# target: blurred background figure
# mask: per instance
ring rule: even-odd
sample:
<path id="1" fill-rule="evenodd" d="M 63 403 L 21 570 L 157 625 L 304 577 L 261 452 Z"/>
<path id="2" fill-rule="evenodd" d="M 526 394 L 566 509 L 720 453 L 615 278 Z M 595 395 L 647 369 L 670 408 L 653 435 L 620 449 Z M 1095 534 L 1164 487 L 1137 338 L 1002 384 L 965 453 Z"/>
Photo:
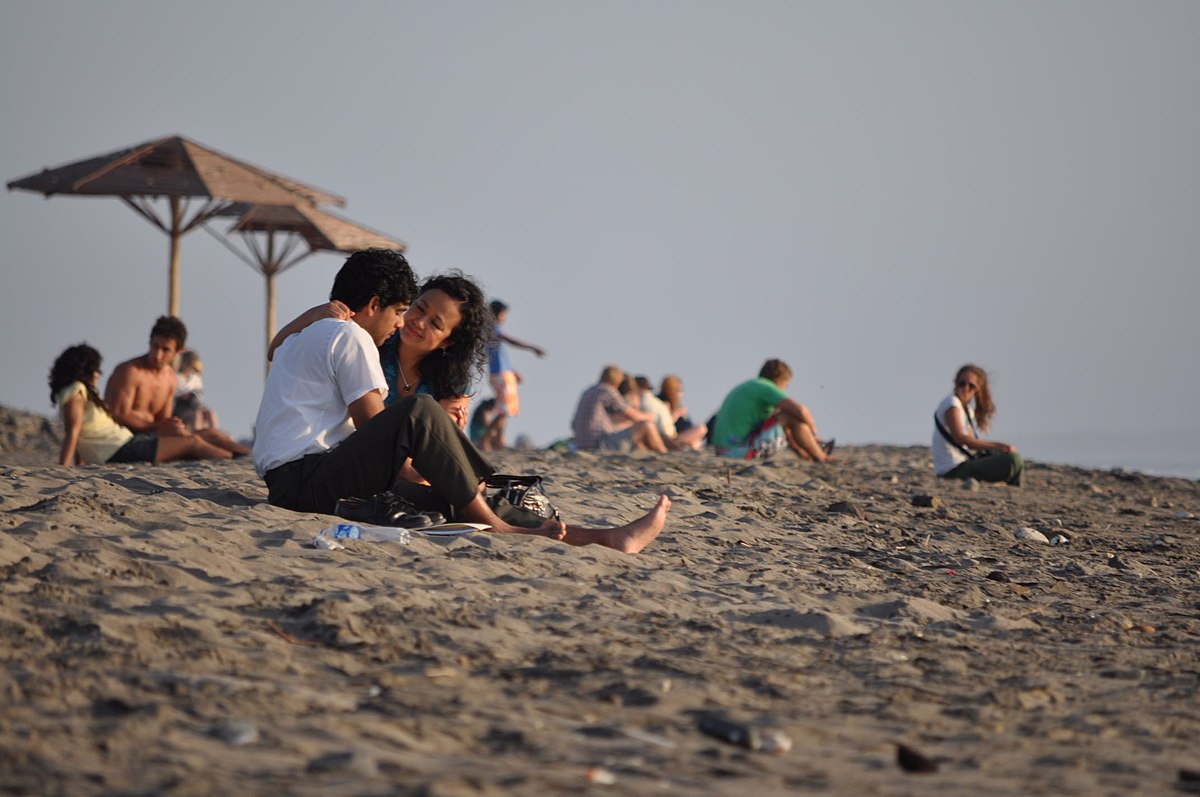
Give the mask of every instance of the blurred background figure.
<path id="1" fill-rule="evenodd" d="M 1003 442 L 983 440 L 977 436 L 976 427 L 983 432 L 987 431 L 995 411 L 986 371 L 972 363 L 961 367 L 956 374 L 953 391 L 939 405 L 934 413 L 935 428 L 932 435 L 931 450 L 935 472 L 941 478 L 974 478 L 979 481 L 1002 482 L 1015 486 L 1021 485 L 1024 463 L 1014 446 Z"/>
<path id="2" fill-rule="evenodd" d="M 584 391 L 578 402 L 572 422 L 574 444 L 578 450 L 606 450 L 626 453 L 635 449 L 650 450 L 666 454 L 667 449 L 653 423 L 652 416 L 629 404 L 618 389 L 623 387 L 632 393 L 637 387 L 617 366 L 609 365 L 604 368 L 598 382 Z"/>
<path id="3" fill-rule="evenodd" d="M 489 441 L 487 434 L 498 413 L 495 398 L 489 398 L 480 402 L 471 416 L 468 433 L 471 440 L 476 446 L 485 451 L 490 450 Z"/>
<path id="4" fill-rule="evenodd" d="M 136 434 L 113 418 L 105 401 L 98 393 L 97 384 L 101 371 L 101 356 L 97 350 L 86 344 L 78 344 L 63 351 L 52 365 L 49 380 L 51 403 L 58 406 L 64 429 L 59 464 L 68 467 L 80 464 L 133 463 L 137 462 L 160 463 L 183 459 L 215 459 L 232 457 L 231 453 L 207 442 L 198 436 L 161 437 L 153 432 Z"/>
<path id="5" fill-rule="evenodd" d="M 480 446 L 482 450 L 499 450 L 506 447 L 504 436 L 508 418 L 517 416 L 520 408 L 518 386 L 521 381 L 520 374 L 514 370 L 507 347 L 508 345 L 534 352 L 539 358 L 545 356 L 546 352 L 536 345 L 518 340 L 506 334 L 502 329 L 507 317 L 508 307 L 503 301 L 493 300 L 490 305 L 495 321 L 494 337 L 488 347 L 489 380 L 495 395 L 496 412 Z"/>
<path id="6" fill-rule="evenodd" d="M 642 409 L 647 409 L 648 403 L 659 402 L 653 412 L 663 420 L 662 440 L 669 448 L 680 449 L 686 448 L 699 449 L 704 448 L 704 439 L 708 434 L 708 426 L 694 424 L 688 416 L 688 409 L 683 402 L 683 380 L 671 373 L 662 378 L 662 387 L 657 397 L 651 392 L 647 381 L 647 391 L 642 393 Z"/>
<path id="7" fill-rule="evenodd" d="M 177 369 L 177 384 L 173 414 L 182 420 L 187 427 L 193 430 L 214 429 L 219 427 L 217 416 L 204 402 L 203 365 L 198 353 L 192 350 L 186 350 L 180 354 Z"/>
<path id="8" fill-rule="evenodd" d="M 683 384 L 681 378 L 674 374 L 663 377 L 660 392 L 657 399 L 667 408 L 674 430 L 663 438 L 671 437 L 678 448 L 690 448 L 699 449 L 704 446 L 708 428 L 705 424 L 695 424 L 691 419 L 683 399 Z"/>
<path id="9" fill-rule="evenodd" d="M 769 456 L 784 447 L 790 448 L 801 459 L 821 463 L 833 461 L 834 440 L 820 441 L 815 420 L 807 407 L 788 397 L 786 391 L 793 377 L 793 370 L 780 359 L 770 359 L 764 363 L 757 378 L 739 384 L 726 396 L 713 423 L 712 443 L 720 455 L 743 459 Z"/>

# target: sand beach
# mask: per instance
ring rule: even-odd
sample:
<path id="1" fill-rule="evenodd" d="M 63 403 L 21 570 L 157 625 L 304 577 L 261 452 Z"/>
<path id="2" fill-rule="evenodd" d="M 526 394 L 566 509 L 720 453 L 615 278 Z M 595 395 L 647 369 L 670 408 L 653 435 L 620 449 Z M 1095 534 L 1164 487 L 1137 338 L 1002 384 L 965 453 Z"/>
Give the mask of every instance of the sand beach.
<path id="1" fill-rule="evenodd" d="M 539 473 L 567 523 L 605 526 L 633 519 L 665 492 L 674 504 L 664 533 L 638 557 L 529 537 L 480 534 L 403 545 L 349 541 L 345 550 L 315 550 L 309 541 L 334 518 L 274 509 L 248 461 L 69 468 L 54 467 L 53 423 L 7 411 L 0 422 L 0 793 L 23 795 L 533 795 L 600 794 L 1159 795 L 1200 790 L 1200 498 L 1197 481 L 1030 463 L 1025 488 L 967 487 L 933 478 L 926 448 L 851 447 L 831 466 L 806 465 L 786 456 L 750 466 L 696 451 L 665 456 L 511 451 L 494 458 L 505 472 Z M 908 767 L 898 764 L 898 744 L 923 757 Z"/>

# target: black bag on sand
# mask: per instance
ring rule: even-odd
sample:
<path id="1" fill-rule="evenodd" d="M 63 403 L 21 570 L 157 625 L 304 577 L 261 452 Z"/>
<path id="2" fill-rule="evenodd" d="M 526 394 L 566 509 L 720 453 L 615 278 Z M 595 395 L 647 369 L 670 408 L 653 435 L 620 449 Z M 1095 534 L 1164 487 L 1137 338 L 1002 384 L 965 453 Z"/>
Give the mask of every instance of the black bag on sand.
<path id="1" fill-rule="evenodd" d="M 523 476 L 504 474 L 494 474 L 485 480 L 487 491 L 487 502 L 499 518 L 513 525 L 528 528 L 538 528 L 548 519 L 559 519 L 559 512 L 551 503 L 542 486 L 542 477 L 537 475 Z"/>

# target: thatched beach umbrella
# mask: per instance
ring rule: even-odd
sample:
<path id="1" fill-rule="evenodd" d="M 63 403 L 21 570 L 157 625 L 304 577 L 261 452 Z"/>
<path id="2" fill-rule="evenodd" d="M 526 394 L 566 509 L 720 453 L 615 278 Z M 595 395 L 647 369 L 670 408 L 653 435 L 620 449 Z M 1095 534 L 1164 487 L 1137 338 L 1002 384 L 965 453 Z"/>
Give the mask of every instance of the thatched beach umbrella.
<path id="1" fill-rule="evenodd" d="M 236 234 L 243 240 L 246 252 L 242 252 L 225 237 L 212 233 L 242 260 L 264 275 L 266 283 L 266 339 L 268 344 L 276 332 L 275 277 L 316 252 L 351 252 L 372 247 L 405 250 L 404 243 L 361 225 L 308 205 L 252 205 L 234 204 L 222 211 L 221 215 L 237 215 L 237 220 L 228 231 L 229 236 Z"/>
<path id="2" fill-rule="evenodd" d="M 168 313 L 179 315 L 180 237 L 236 203 L 331 205 L 344 206 L 344 198 L 227 156 L 176 134 L 122 150 L 78 161 L 9 182 L 8 189 L 30 190 L 49 197 L 58 194 L 86 196 L 115 196 L 170 236 Z M 161 217 L 154 203 L 155 199 L 166 199 L 166 215 Z M 192 199 L 201 203 L 189 217 Z"/>

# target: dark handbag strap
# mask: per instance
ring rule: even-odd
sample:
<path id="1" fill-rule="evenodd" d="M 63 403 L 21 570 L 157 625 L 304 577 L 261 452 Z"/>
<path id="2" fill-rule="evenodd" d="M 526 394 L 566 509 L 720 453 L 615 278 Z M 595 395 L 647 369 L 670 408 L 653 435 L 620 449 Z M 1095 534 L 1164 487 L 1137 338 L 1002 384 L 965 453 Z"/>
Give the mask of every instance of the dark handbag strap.
<path id="1" fill-rule="evenodd" d="M 507 489 L 514 486 L 520 487 L 540 489 L 543 479 L 540 475 L 522 475 L 500 474 L 493 474 L 485 479 L 486 486 L 490 488 L 498 488 Z"/>
<path id="2" fill-rule="evenodd" d="M 968 459 L 974 459 L 978 454 L 955 440 L 941 422 L 936 411 L 933 415 L 937 430 L 950 445 L 966 455 Z M 964 406 L 964 415 L 966 415 L 968 424 L 974 434 L 974 425 L 969 415 Z"/>

